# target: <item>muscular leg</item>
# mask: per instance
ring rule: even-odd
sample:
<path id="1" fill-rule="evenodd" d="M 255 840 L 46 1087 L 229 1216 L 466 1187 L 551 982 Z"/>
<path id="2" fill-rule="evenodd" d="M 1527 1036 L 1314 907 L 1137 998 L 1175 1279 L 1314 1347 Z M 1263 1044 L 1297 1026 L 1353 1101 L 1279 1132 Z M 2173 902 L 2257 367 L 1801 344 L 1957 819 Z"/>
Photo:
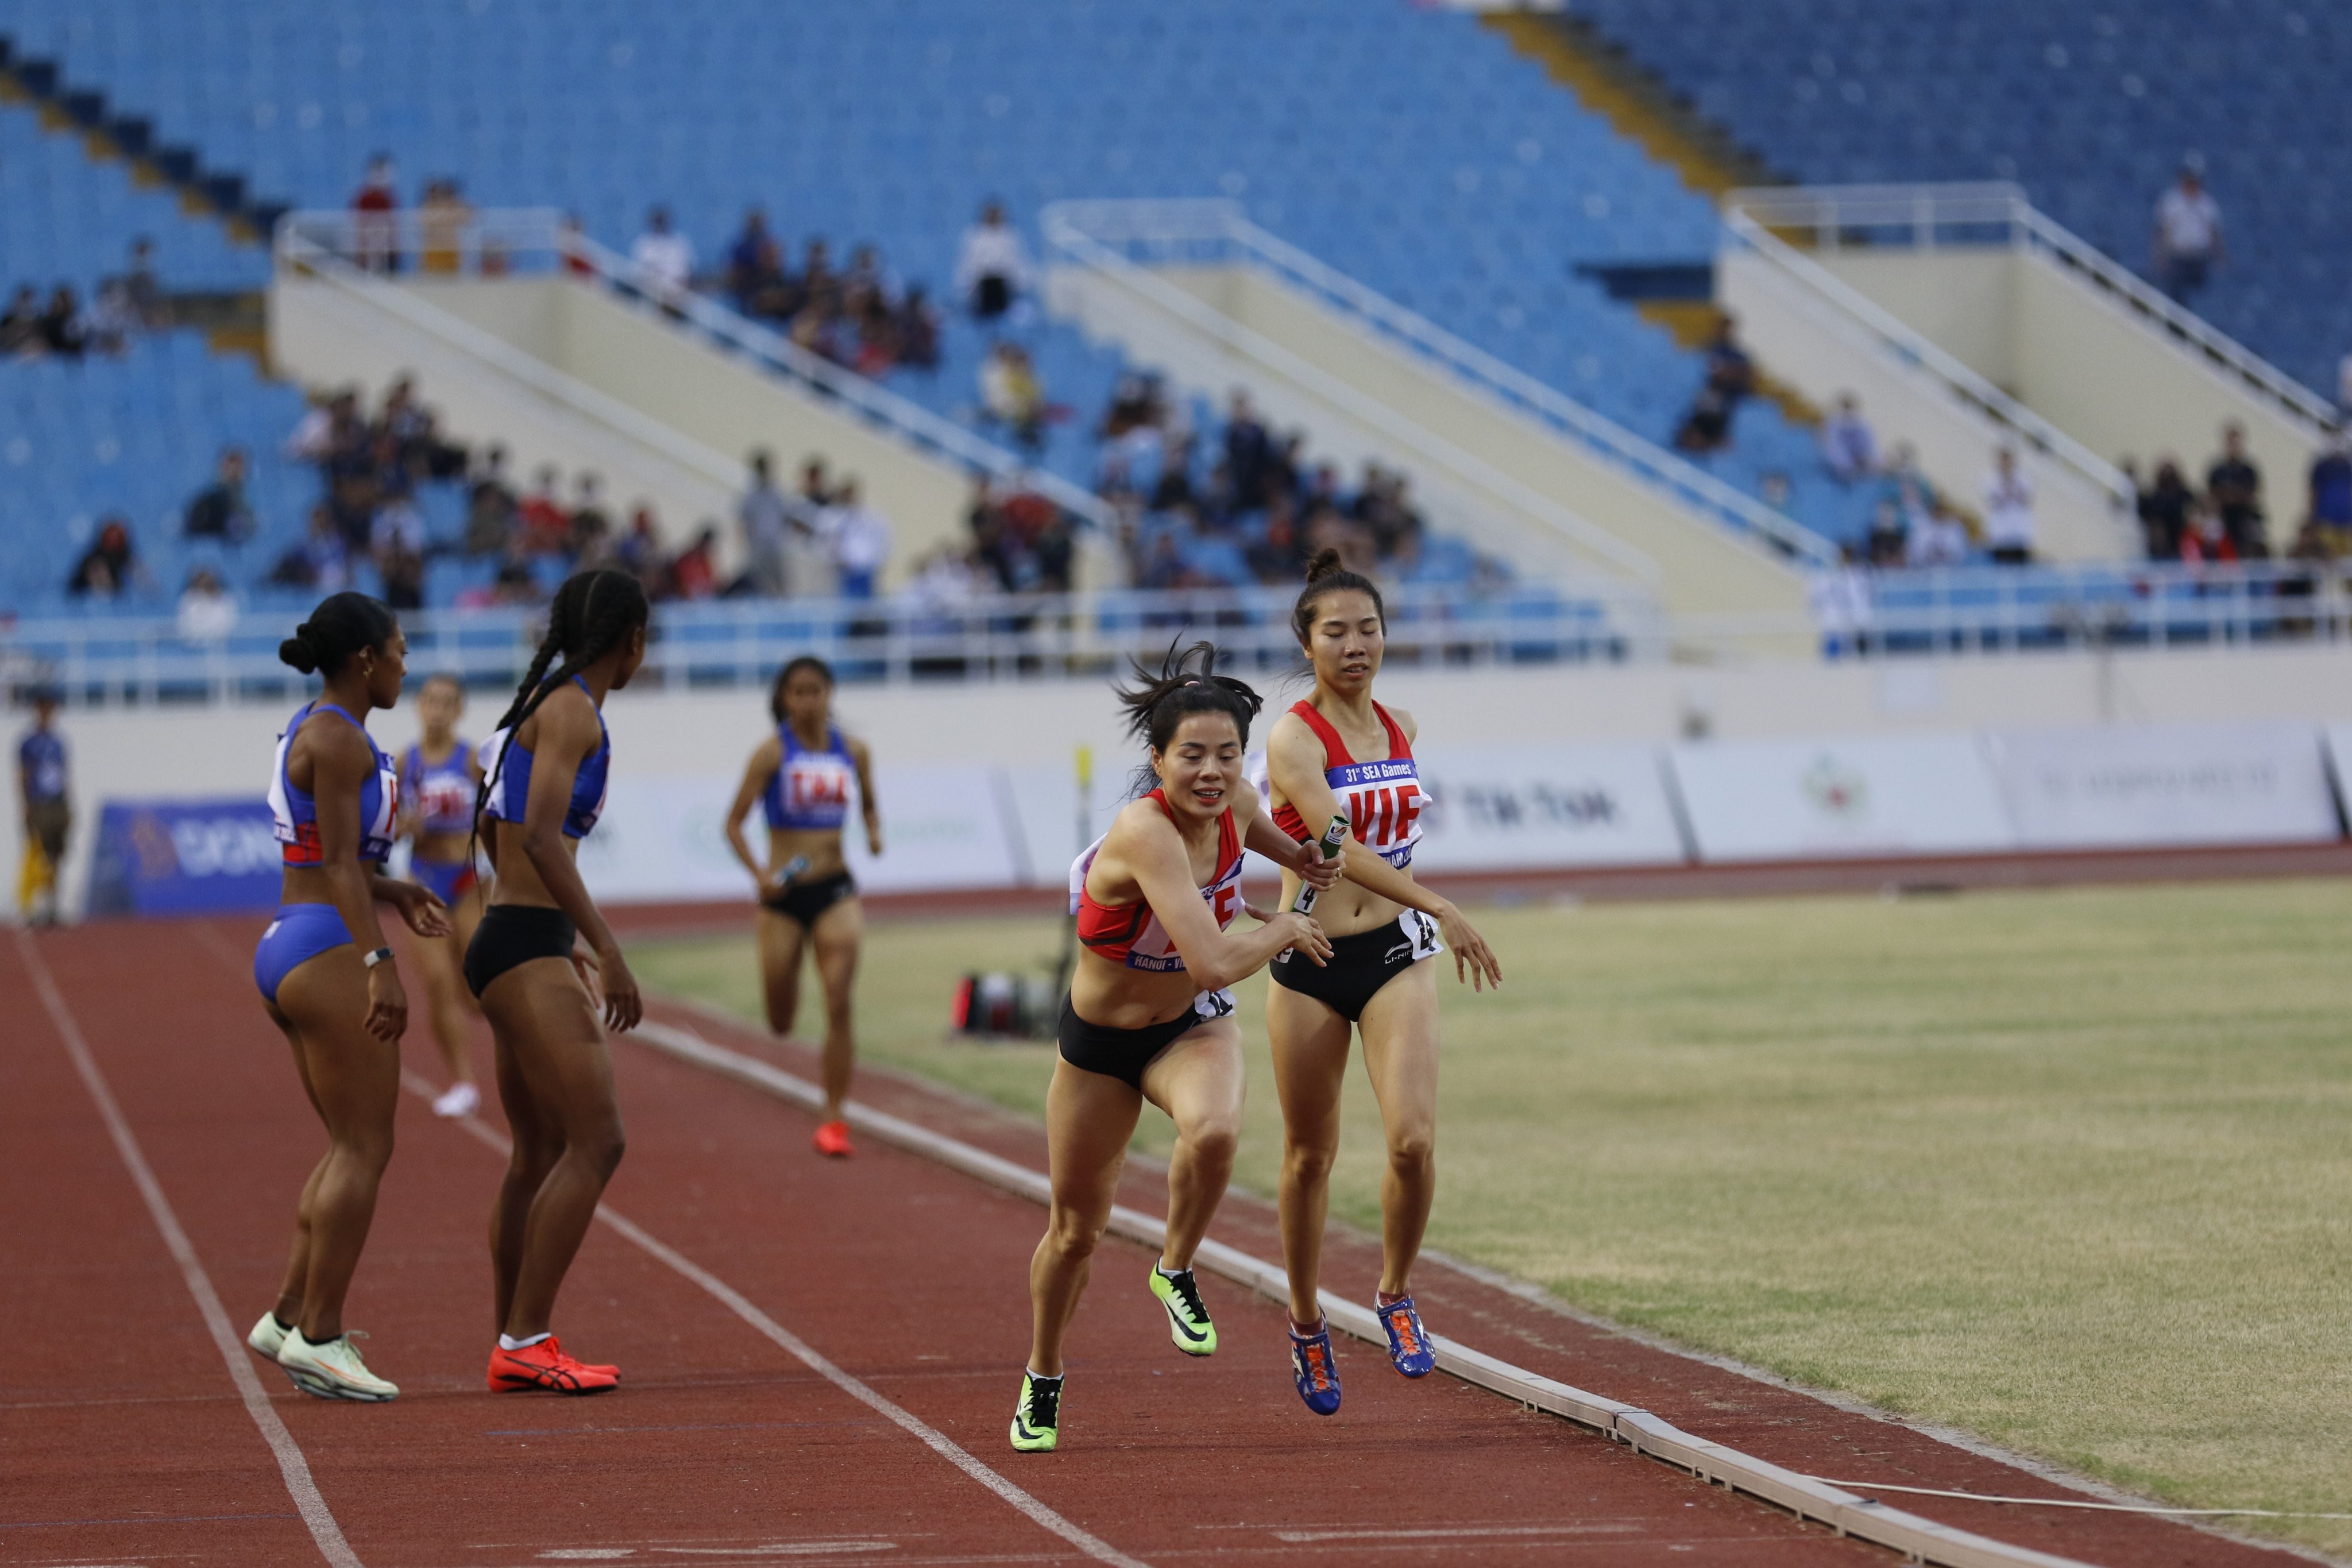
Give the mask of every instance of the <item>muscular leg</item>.
<path id="1" fill-rule="evenodd" d="M 1294 1323 L 1311 1324 L 1318 1321 L 1319 1258 L 1328 1207 L 1328 1184 L 1339 1138 L 1339 1101 L 1350 1037 L 1350 1025 L 1324 1003 L 1277 984 L 1268 986 L 1267 1018 L 1276 1089 L 1284 1118 L 1284 1156 L 1278 1182 L 1278 1217 L 1290 1291 L 1290 1310 Z"/>
<path id="2" fill-rule="evenodd" d="M 855 1068 L 856 1045 L 852 1019 L 853 991 L 862 939 L 862 908 L 854 897 L 838 901 L 820 915 L 811 934 L 816 966 L 824 989 L 827 1022 L 823 1054 L 823 1074 L 826 1121 L 840 1120 Z"/>
<path id="3" fill-rule="evenodd" d="M 278 1009 L 293 1026 L 288 1033 L 300 1049 L 306 1086 L 330 1132 L 331 1149 L 304 1188 L 306 1221 L 299 1220 L 305 1267 L 299 1288 L 299 1326 L 312 1343 L 332 1339 L 342 1332 L 342 1307 L 370 1228 L 382 1174 L 391 1156 L 399 1086 L 398 1044 L 376 1039 L 362 1027 L 368 1005 L 365 973 L 355 947 L 332 949 L 297 966 L 279 983 Z"/>
<path id="4" fill-rule="evenodd" d="M 766 1016 L 771 1031 L 779 1036 L 790 1036 L 796 1019 L 800 970 L 807 932 L 798 921 L 763 907 L 756 914 L 756 937 Z"/>
<path id="5" fill-rule="evenodd" d="M 467 1016 L 470 993 L 459 970 L 464 946 L 454 932 L 448 938 L 413 938 L 407 944 L 423 976 L 433 1037 L 443 1060 L 448 1083 L 471 1081 L 473 1075 L 467 1047 Z"/>
<path id="6" fill-rule="evenodd" d="M 331 1146 L 309 1174 L 299 1196 L 294 1237 L 273 1314 L 281 1324 L 296 1324 L 300 1321 L 303 1293 L 309 1272 L 310 1218 L 317 1186 L 331 1155 Z M 305 1052 L 294 1025 L 277 1006 L 265 1001 L 265 1008 L 287 1037 L 299 1081 L 324 1124 L 325 1115 L 310 1085 Z"/>
<path id="7" fill-rule="evenodd" d="M 530 1208 L 547 1177 L 564 1151 L 561 1129 L 534 1102 L 515 1056 L 502 1036 L 494 1028 L 495 1079 L 499 1098 L 510 1131 L 510 1154 L 490 1216 L 489 1238 L 494 1274 L 494 1331 L 505 1331 L 521 1265 Z"/>
<path id="8" fill-rule="evenodd" d="M 1160 1266 L 1171 1271 L 1188 1268 L 1226 1189 L 1234 1163 L 1245 1090 L 1245 1068 L 1238 1027 L 1229 1019 L 1220 1019 L 1186 1034 L 1152 1063 L 1144 1075 L 1144 1094 L 1176 1123 L 1178 1139 L 1169 1169 L 1169 1219 Z"/>
<path id="9" fill-rule="evenodd" d="M 1383 1262 L 1380 1289 L 1391 1295 L 1403 1293 L 1423 1239 L 1436 1188 L 1433 1142 L 1439 1055 L 1436 963 L 1423 960 L 1385 984 L 1366 1006 L 1360 1024 L 1367 1068 L 1382 1116 L 1388 1159 L 1381 1187 Z"/>
<path id="10" fill-rule="evenodd" d="M 603 1029 L 589 996 L 566 958 L 533 959 L 497 977 L 482 1000 L 500 1047 L 500 1093 L 546 1130 L 527 1157 L 520 1136 L 496 1221 L 497 1245 L 512 1246 L 512 1206 L 550 1149 L 557 1149 L 527 1204 L 501 1331 L 519 1339 L 546 1332 L 557 1293 L 625 1145 Z"/>
<path id="11" fill-rule="evenodd" d="M 1062 1374 L 1061 1342 L 1086 1285 L 1092 1254 L 1108 1223 L 1127 1147 L 1139 1114 L 1143 1096 L 1118 1079 L 1082 1070 L 1058 1059 L 1048 1093 L 1047 1114 L 1052 1194 L 1047 1228 L 1033 1258 L 1029 1278 L 1033 1304 L 1033 1342 L 1027 1370 L 1045 1376 Z"/>

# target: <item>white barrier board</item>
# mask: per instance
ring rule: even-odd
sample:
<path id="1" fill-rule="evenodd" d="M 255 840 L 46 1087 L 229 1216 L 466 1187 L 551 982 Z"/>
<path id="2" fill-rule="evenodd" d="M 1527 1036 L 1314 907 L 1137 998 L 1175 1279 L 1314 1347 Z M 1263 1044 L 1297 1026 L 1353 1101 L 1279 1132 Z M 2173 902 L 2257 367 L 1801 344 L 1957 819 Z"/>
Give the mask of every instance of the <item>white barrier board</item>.
<path id="1" fill-rule="evenodd" d="M 1994 852 L 2012 847 L 2016 841 L 1990 771 L 1975 737 L 1960 732 L 1812 741 L 1727 741 L 1674 746 L 1669 756 L 1701 861 L 1764 860 Z"/>
<path id="2" fill-rule="evenodd" d="M 1438 871 L 1505 870 L 1683 863 L 1688 856 L 1656 746 L 1633 743 L 1432 749 L 1419 759 L 1422 782 L 1433 799 L 1424 815 L 1425 838 L 1415 853 L 1416 868 Z"/>
<path id="3" fill-rule="evenodd" d="M 2150 725 L 1990 731 L 1984 740 L 2022 846 L 2032 848 L 2085 848 L 2326 841 L 2338 837 L 2334 801 L 2326 777 L 2317 727 L 2302 721 Z"/>

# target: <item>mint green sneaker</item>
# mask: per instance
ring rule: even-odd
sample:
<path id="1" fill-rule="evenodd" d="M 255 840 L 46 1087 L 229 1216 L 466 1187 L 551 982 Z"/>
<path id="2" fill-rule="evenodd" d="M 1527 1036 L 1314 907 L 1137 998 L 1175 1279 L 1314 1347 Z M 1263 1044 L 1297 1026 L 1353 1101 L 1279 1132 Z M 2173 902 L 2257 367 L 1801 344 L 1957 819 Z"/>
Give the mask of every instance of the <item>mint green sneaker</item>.
<path id="1" fill-rule="evenodd" d="M 247 1335 L 246 1341 L 249 1348 L 268 1361 L 275 1363 L 285 1340 L 291 1331 L 278 1323 L 273 1310 L 265 1312 Z"/>
<path id="2" fill-rule="evenodd" d="M 1052 1452 L 1058 1441 L 1058 1406 L 1063 1383 L 1062 1376 L 1040 1377 L 1024 1371 L 1021 1396 L 1009 1431 L 1013 1448 L 1024 1452 Z"/>
<path id="3" fill-rule="evenodd" d="M 1217 1345 L 1216 1331 L 1200 1295 L 1193 1271 L 1189 1268 L 1171 1274 L 1154 1265 L 1150 1275 L 1150 1288 L 1170 1315 L 1171 1342 L 1187 1354 L 1203 1357 L 1213 1353 Z"/>

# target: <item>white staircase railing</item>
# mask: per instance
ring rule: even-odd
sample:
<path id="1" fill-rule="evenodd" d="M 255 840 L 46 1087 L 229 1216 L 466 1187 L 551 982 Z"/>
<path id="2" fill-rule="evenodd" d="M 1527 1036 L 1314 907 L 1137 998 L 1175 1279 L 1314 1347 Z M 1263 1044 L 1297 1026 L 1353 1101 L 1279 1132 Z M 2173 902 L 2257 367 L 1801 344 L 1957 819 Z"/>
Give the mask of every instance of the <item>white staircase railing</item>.
<path id="1" fill-rule="evenodd" d="M 1047 250 L 1092 265 L 1107 253 L 1134 264 L 1246 264 L 1265 270 L 1422 360 L 1436 363 L 1463 383 L 1584 447 L 1638 481 L 1728 527 L 1769 541 L 1786 554 L 1811 563 L 1834 562 L 1838 551 L 1820 535 L 1556 389 L 1501 361 L 1246 220 L 1239 205 L 1223 200 L 1061 201 L 1044 209 L 1043 226 Z"/>
<path id="2" fill-rule="evenodd" d="M 339 264 L 338 279 L 348 283 L 380 275 L 362 264 L 386 258 L 398 264 L 400 276 L 489 278 L 563 273 L 602 288 L 642 311 L 659 314 L 859 416 L 870 425 L 928 455 L 1026 486 L 1085 521 L 1108 529 L 1116 521 L 1103 500 L 1055 475 L 1034 468 L 1011 451 L 814 353 L 702 293 L 667 289 L 631 259 L 588 237 L 551 208 L 479 211 L 443 229 L 413 209 L 391 215 L 363 216 L 346 210 L 296 211 L 281 216 L 273 241 L 279 268 L 325 270 L 320 262 Z"/>
<path id="3" fill-rule="evenodd" d="M 1948 249 L 1993 247 L 2030 248 L 2051 258 L 2149 326 L 2176 339 L 2316 437 L 2336 427 L 2338 415 L 2323 398 L 2034 207 L 2019 185 L 2004 182 L 1743 189 L 1725 197 L 1726 216 L 1743 236 L 1760 228 L 1779 237 L 1801 234 L 1812 249 L 1830 252 L 1863 244 L 1873 248 Z"/>

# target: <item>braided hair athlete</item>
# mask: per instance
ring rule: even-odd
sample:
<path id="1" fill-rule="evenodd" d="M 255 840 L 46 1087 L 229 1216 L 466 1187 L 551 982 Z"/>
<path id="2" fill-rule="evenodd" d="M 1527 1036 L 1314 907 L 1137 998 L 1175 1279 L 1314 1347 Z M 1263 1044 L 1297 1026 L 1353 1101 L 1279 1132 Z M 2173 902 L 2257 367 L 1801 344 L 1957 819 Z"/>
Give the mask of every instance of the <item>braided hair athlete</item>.
<path id="1" fill-rule="evenodd" d="M 637 984 L 574 864 L 578 846 L 603 809 L 612 750 L 601 711 L 607 694 L 626 685 L 644 659 L 650 607 L 642 585 L 628 574 L 595 570 L 569 578 L 551 603 L 548 629 L 517 695 L 488 745 L 479 809 L 496 880 L 490 902 L 465 955 L 465 975 L 492 1026 L 499 1092 L 512 1134 L 512 1152 L 489 1226 L 499 1333 L 487 1374 L 492 1391 L 545 1390 L 586 1394 L 616 1386 L 617 1368 L 582 1363 L 565 1353 L 549 1326 L 556 1295 L 625 1147 L 605 1033 L 634 1028 L 643 1012 Z"/>
<path id="2" fill-rule="evenodd" d="M 1415 883 L 1409 869 L 1424 798 L 1411 750 L 1416 729 L 1411 714 L 1383 709 L 1370 694 L 1384 652 L 1384 607 L 1376 584 L 1341 567 L 1337 551 L 1323 550 L 1311 561 L 1292 626 L 1315 671 L 1315 690 L 1272 726 L 1266 752 L 1275 821 L 1293 838 L 1309 838 L 1336 815 L 1350 825 L 1341 858 L 1347 884 L 1318 901 L 1315 913 L 1333 931 L 1331 963 L 1317 968 L 1284 961 L 1272 965 L 1266 1016 L 1286 1135 L 1278 1193 L 1280 1226 L 1289 1282 L 1294 1380 L 1302 1399 L 1319 1415 L 1336 1413 L 1342 1395 L 1318 1300 L 1319 1258 L 1351 1026 L 1359 1036 L 1386 1135 L 1388 1164 L 1381 1189 L 1383 1264 L 1375 1305 L 1387 1333 L 1391 1363 L 1409 1379 L 1427 1375 L 1435 1361 L 1408 1288 L 1434 1193 L 1433 1132 L 1439 1042 L 1434 956 L 1452 946 L 1459 977 L 1478 988 L 1501 984 L 1500 968 L 1486 943 L 1454 904 Z"/>
<path id="3" fill-rule="evenodd" d="M 396 820 L 398 784 L 391 763 L 364 730 L 367 714 L 396 704 L 404 675 L 405 638 L 388 607 L 356 592 L 324 599 L 278 652 L 298 671 L 323 676 L 323 694 L 297 711 L 279 741 L 268 795 L 278 837 L 284 847 L 281 906 L 255 951 L 254 977 L 270 1018 L 288 1037 L 305 1089 L 331 1136 L 330 1148 L 302 1186 L 290 1258 L 276 1306 L 248 1331 L 247 1345 L 285 1370 L 299 1388 L 316 1396 L 379 1403 L 397 1397 L 398 1386 L 369 1371 L 341 1323 L 344 1300 L 368 1235 L 381 1178 L 390 1158 L 400 1082 L 398 1043 L 407 1022 L 407 1001 L 374 907 L 388 902 L 418 935 L 436 939 L 448 931 L 441 901 L 425 889 L 382 875 Z"/>
<path id="4" fill-rule="evenodd" d="M 411 879 L 432 891 L 449 910 L 453 937 L 419 943 L 415 952 L 424 976 L 432 1032 L 448 1071 L 449 1086 L 431 1105 L 436 1115 L 457 1119 L 471 1114 L 480 1101 L 467 1052 L 467 1015 L 478 1010 L 462 975 L 461 960 L 480 916 L 483 900 L 474 857 L 473 821 L 483 775 L 473 748 L 455 732 L 466 701 L 463 686 L 455 676 L 443 672 L 427 677 L 415 699 L 421 733 L 399 759 L 402 832 L 412 839 Z"/>
<path id="5" fill-rule="evenodd" d="M 835 678 L 823 659 L 804 655 L 787 663 L 778 675 L 770 703 L 776 729 L 753 752 L 726 821 L 727 842 L 761 887 L 757 937 L 768 1025 L 779 1036 L 790 1034 L 796 1016 L 803 952 L 811 949 L 825 992 L 826 1028 L 823 1055 L 824 1113 L 813 1140 L 819 1153 L 844 1158 L 852 1152 L 844 1110 L 855 1065 L 852 995 L 862 936 L 862 915 L 855 881 L 843 858 L 843 833 L 854 781 L 868 850 L 878 858 L 883 846 L 868 750 L 863 742 L 844 737 L 830 719 Z M 765 866 L 753 857 L 742 826 L 755 803 L 762 805 L 770 833 Z"/>
<path id="6" fill-rule="evenodd" d="M 1046 1098 L 1052 1196 L 1047 1227 L 1032 1260 L 1033 1342 L 1010 1436 L 1015 1450 L 1049 1451 L 1057 1445 L 1065 1335 L 1087 1279 L 1092 1253 L 1106 1228 L 1129 1142 L 1145 1100 L 1170 1115 L 1179 1134 L 1170 1166 L 1166 1243 L 1148 1283 L 1169 1314 L 1174 1345 L 1192 1356 L 1213 1353 L 1216 1336 L 1193 1279 L 1191 1263 L 1230 1178 L 1246 1079 L 1230 987 L 1288 948 L 1318 965 L 1331 948 L 1314 919 L 1293 911 L 1270 916 L 1244 904 L 1239 886 L 1244 847 L 1323 888 L 1339 868 L 1273 826 L 1243 772 L 1248 726 L 1261 701 L 1244 683 L 1213 674 L 1217 650 L 1205 642 L 1169 655 L 1157 677 L 1137 666 L 1140 686 L 1118 690 L 1131 733 L 1147 742 L 1157 787 L 1123 807 L 1107 833 L 1073 865 L 1070 893 L 1083 950 L 1059 1018 L 1059 1057 Z M 1236 912 L 1265 922 L 1244 934 L 1227 931 Z"/>

